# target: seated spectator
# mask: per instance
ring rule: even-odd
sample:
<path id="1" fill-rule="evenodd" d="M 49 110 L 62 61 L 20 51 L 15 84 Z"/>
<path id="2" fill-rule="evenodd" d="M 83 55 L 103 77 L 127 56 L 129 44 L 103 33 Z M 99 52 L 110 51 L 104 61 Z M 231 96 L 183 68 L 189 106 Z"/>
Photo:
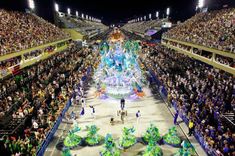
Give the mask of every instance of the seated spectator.
<path id="1" fill-rule="evenodd" d="M 97 59 L 96 54 L 89 50 L 85 49 L 79 50 L 73 46 L 67 52 L 56 54 L 50 58 L 24 70 L 19 76 L 19 80 L 17 79 L 10 78 L 3 81 L 3 90 L 5 91 L 1 98 L 6 102 L 0 104 L 1 112 L 5 113 L 15 102 L 19 103 L 15 106 L 18 110 L 12 112 L 11 116 L 15 119 L 24 119 L 32 117 L 32 123 L 25 125 L 25 128 L 19 127 L 18 131 L 22 131 L 22 135 L 14 136 L 14 139 L 9 140 L 6 144 L 6 150 L 9 149 L 11 154 L 16 154 L 35 155 L 37 148 L 46 138 L 45 136 L 49 133 L 55 122 L 65 107 L 68 100 L 74 91 L 73 86 L 76 82 L 78 85 L 83 75 L 79 71 L 85 71 L 87 67 L 85 66 L 91 66 Z M 16 83 L 16 86 L 9 91 L 5 88 L 9 81 L 10 82 Z M 85 58 L 89 58 L 94 61 L 86 60 Z M 17 148 L 12 149 L 11 146 L 16 146 Z M 16 92 L 14 96 L 12 96 L 12 92 Z M 21 145 L 21 149 L 17 147 Z M 84 59 L 76 59 L 78 58 L 82 58 Z"/>
<path id="2" fill-rule="evenodd" d="M 228 127 L 230 126 L 223 122 L 220 115 L 226 112 L 232 112 L 235 108 L 234 102 L 235 98 L 233 91 L 234 90 L 233 85 L 234 81 L 233 76 L 213 68 L 209 67 L 205 64 L 194 60 L 184 55 L 177 52 L 161 46 L 157 46 L 155 47 L 147 47 L 144 51 L 144 60 L 149 67 L 155 72 L 162 86 L 163 86 L 167 89 L 169 102 L 174 103 L 181 116 L 185 116 L 188 120 L 190 117 L 194 124 L 194 131 L 202 136 L 203 144 L 208 153 L 213 150 L 219 153 L 230 155 L 234 154 L 234 144 L 233 135 Z"/>
<path id="3" fill-rule="evenodd" d="M 63 39 L 68 37 L 70 36 L 58 28 L 42 19 L 42 18 L 36 16 L 28 13 L 24 13 L 13 11 L 8 11 L 1 9 L 0 10 L 0 22 L 1 20 L 0 27 L 0 55 L 5 55 L 13 52 L 17 52 L 26 49 L 37 46 L 47 43 Z"/>
<path id="4" fill-rule="evenodd" d="M 232 52 L 235 53 L 235 43 L 234 26 L 235 12 L 235 8 L 230 8 L 228 9 L 217 10 L 215 11 L 198 13 L 193 17 L 173 28 L 164 34 L 164 37 L 166 37 L 179 40 L 181 41 L 190 42 L 208 47 L 217 49 L 228 52 Z"/>

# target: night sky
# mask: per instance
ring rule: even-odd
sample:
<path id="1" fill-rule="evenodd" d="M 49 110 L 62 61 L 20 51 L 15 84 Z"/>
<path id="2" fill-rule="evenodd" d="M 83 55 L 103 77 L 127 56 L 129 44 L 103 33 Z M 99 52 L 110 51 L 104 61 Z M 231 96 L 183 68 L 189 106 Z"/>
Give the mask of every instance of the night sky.
<path id="1" fill-rule="evenodd" d="M 179 20 L 183 21 L 189 18 L 195 14 L 195 8 L 199 0 L 115 0 L 117 1 L 111 0 L 34 0 L 36 5 L 36 13 L 51 22 L 53 18 L 51 16 L 54 14 L 52 13 L 54 6 L 54 2 L 59 3 L 60 11 L 67 12 L 68 6 L 71 10 L 71 13 L 75 15 L 76 9 L 80 14 L 84 13 L 94 17 L 101 18 L 105 24 L 111 24 L 115 23 L 124 22 L 135 17 L 140 17 L 151 13 L 155 15 L 156 11 L 160 11 L 160 17 L 166 16 L 166 8 L 169 7 L 171 8 L 171 14 L 170 16 L 173 21 L 177 21 Z M 27 6 L 27 0 L 0 0 L 0 8 L 3 8 L 17 10 L 24 10 Z M 220 7 L 225 4 L 235 7 L 235 0 L 205 0 L 208 7 L 212 8 L 216 8 Z"/>

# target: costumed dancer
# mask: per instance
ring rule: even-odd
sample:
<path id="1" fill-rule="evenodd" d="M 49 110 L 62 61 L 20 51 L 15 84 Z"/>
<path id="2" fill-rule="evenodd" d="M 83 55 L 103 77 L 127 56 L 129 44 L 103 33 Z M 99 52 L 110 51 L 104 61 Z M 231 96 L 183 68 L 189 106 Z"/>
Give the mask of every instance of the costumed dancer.
<path id="1" fill-rule="evenodd" d="M 83 106 L 80 113 L 80 116 L 83 116 L 85 114 L 85 110 Z"/>

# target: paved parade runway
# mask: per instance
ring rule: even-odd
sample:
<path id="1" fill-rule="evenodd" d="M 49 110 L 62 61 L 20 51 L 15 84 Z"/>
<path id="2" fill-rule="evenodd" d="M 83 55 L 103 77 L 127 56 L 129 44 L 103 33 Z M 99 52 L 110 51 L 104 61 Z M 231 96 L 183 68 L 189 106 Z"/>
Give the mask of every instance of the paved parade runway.
<path id="1" fill-rule="evenodd" d="M 130 101 L 126 100 L 126 104 L 127 116 L 123 125 L 121 121 L 120 116 L 117 116 L 117 112 L 120 108 L 120 104 L 119 100 L 109 100 L 111 99 L 102 100 L 94 97 L 95 88 L 91 87 L 88 92 L 87 97 L 85 112 L 84 116 L 77 119 L 79 127 L 83 128 L 78 134 L 84 138 L 87 132 L 85 126 L 95 124 L 101 129 L 97 132 L 103 136 L 104 136 L 108 133 L 111 133 L 117 142 L 122 133 L 122 127 L 130 127 L 134 126 L 136 128 L 135 135 L 137 137 L 141 137 L 141 135 L 151 123 L 154 123 L 159 129 L 160 134 L 163 135 L 167 132 L 169 128 L 173 126 L 173 117 L 167 106 L 161 98 L 159 94 L 153 95 L 148 87 L 143 89 L 146 95 L 145 97 L 139 100 L 134 101 Z M 49 145 L 45 153 L 45 156 L 56 156 L 61 155 L 61 151 L 57 150 L 56 146 L 58 142 L 64 138 L 67 134 L 72 124 L 69 124 L 62 122 L 59 127 L 55 135 L 53 141 Z M 92 147 L 77 147 L 70 152 L 74 155 L 81 156 L 99 156 L 99 152 L 102 148 L 102 145 L 98 146 Z M 138 153 L 145 150 L 146 146 L 141 144 L 142 143 L 137 143 L 132 147 L 121 153 L 124 156 L 133 156 L 138 155 Z M 162 150 L 164 155 L 169 156 L 175 153 L 179 148 L 174 148 L 168 145 L 161 145 Z M 185 133 L 180 126 L 177 126 L 178 135 L 183 139 L 187 139 Z M 79 114 L 81 106 L 71 106 L 68 112 L 75 111 L 78 116 Z M 190 140 L 194 145 L 196 144 L 196 149 L 201 153 L 198 155 L 206 155 L 198 145 L 194 138 L 195 143 Z M 139 109 L 142 114 L 138 125 L 135 114 Z M 94 119 L 91 115 L 91 110 L 88 105 L 93 105 L 96 111 Z M 112 126 L 110 123 L 110 118 L 114 116 L 115 125 Z"/>

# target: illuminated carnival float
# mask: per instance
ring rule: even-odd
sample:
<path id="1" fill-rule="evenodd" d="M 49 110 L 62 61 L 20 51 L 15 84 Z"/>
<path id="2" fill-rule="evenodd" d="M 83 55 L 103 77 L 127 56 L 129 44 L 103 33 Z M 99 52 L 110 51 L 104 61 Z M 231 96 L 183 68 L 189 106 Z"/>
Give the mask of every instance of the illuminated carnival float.
<path id="1" fill-rule="evenodd" d="M 110 34 L 108 38 L 108 41 L 112 43 L 119 42 L 123 42 L 125 37 L 124 36 L 121 32 L 117 27 L 115 27 L 113 32 L 111 33 Z"/>
<path id="2" fill-rule="evenodd" d="M 138 52 L 140 49 L 139 43 L 135 41 L 124 41 L 122 42 L 118 41 L 112 42 L 102 42 L 100 45 L 100 51 L 101 61 L 96 71 L 94 79 L 95 80 L 97 89 L 96 96 L 103 98 L 111 97 L 119 99 L 120 98 L 129 98 L 136 99 L 144 96 L 144 93 L 142 89 L 145 83 L 145 80 L 142 74 L 142 72 L 138 62 Z"/>

